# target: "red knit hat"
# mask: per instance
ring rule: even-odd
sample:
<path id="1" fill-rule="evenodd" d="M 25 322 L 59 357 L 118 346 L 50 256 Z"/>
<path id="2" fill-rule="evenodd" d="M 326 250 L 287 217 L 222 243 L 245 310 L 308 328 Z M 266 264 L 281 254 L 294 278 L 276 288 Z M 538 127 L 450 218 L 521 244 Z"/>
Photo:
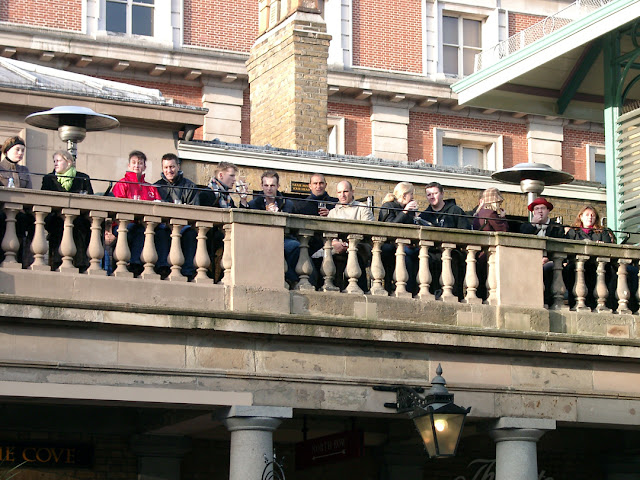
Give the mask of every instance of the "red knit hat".
<path id="1" fill-rule="evenodd" d="M 528 209 L 531 213 L 536 205 L 545 205 L 548 209 L 549 211 L 553 210 L 554 206 L 548 201 L 543 197 L 538 197 L 528 205 Z"/>

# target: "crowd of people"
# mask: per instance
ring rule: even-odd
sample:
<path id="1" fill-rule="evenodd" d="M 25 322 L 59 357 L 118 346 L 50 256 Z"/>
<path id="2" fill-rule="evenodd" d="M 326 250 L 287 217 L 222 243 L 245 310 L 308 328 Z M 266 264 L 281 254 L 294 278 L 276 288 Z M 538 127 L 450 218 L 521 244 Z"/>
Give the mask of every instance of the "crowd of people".
<path id="1" fill-rule="evenodd" d="M 328 193 L 326 179 L 322 173 L 313 173 L 309 180 L 310 194 L 306 198 L 293 200 L 284 196 L 279 189 L 280 175 L 272 169 L 261 174 L 261 193 L 248 200 L 250 194 L 247 182 L 238 177 L 239 167 L 225 161 L 218 164 L 207 186 L 202 189 L 183 175 L 180 159 L 173 153 L 163 155 L 161 178 L 151 185 L 144 177 L 148 159 L 143 152 L 135 150 L 129 153 L 127 171 L 106 195 L 143 201 L 155 201 L 223 208 L 239 208 L 341 219 L 375 221 L 372 209 L 356 199 L 353 184 L 346 179 L 338 183 L 335 198 Z M 384 198 L 376 220 L 383 222 L 469 230 L 504 232 L 510 230 L 503 205 L 504 199 L 497 187 L 483 190 L 476 208 L 467 213 L 452 199 L 445 199 L 444 187 L 438 182 L 427 183 L 425 191 L 428 204 L 423 211 L 414 197 L 416 188 L 409 182 L 401 182 Z M 584 206 L 571 226 L 560 225 L 549 218 L 554 205 L 540 196 L 527 207 L 532 214 L 530 222 L 520 224 L 520 233 L 547 237 L 610 243 L 616 242 L 613 232 L 602 226 L 598 212 L 593 205 Z M 53 171 L 43 177 L 42 190 L 86 194 L 93 194 L 91 179 L 84 173 L 77 171 L 74 157 L 66 151 L 58 150 L 53 155 Z M 26 148 L 24 140 L 16 136 L 7 139 L 2 146 L 0 164 L 0 186 L 33 188 L 29 170 L 21 164 Z M 82 273 L 90 263 L 86 253 L 90 236 L 90 220 L 83 214 L 74 219 L 73 235 L 77 250 L 73 263 Z M 62 240 L 64 222 L 59 213 L 53 212 L 44 219 L 50 248 L 48 261 L 54 270 L 62 264 L 59 248 Z M 126 227 L 131 256 L 127 267 L 136 277 L 144 270 L 141 258 L 145 226 L 133 220 Z M 34 221 L 31 213 L 22 210 L 16 217 L 16 232 L 21 243 L 17 259 L 27 266 L 31 260 L 29 245 L 34 233 Z M 155 229 L 155 244 L 158 258 L 154 270 L 165 279 L 171 272 L 168 260 L 171 238 L 170 227 L 162 222 Z M 192 280 L 195 275 L 196 230 L 187 224 L 181 228 L 181 244 L 184 256 L 181 274 Z M 347 239 L 339 237 L 332 241 L 332 253 L 336 269 L 335 288 L 346 289 Z M 321 263 L 326 252 L 321 232 L 317 232 L 308 242 L 314 270 L 309 279 L 316 288 L 322 287 Z M 284 240 L 284 255 L 287 263 L 286 280 L 292 286 L 299 280 L 296 271 L 301 243 L 293 236 L 287 235 Z M 214 227 L 208 232 L 207 247 L 213 262 L 212 277 L 218 279 L 221 275 L 219 264 L 223 243 L 223 232 Z M 417 293 L 418 246 L 408 244 L 404 248 L 406 265 L 409 276 L 405 289 L 412 294 Z M 114 269 L 113 251 L 120 226 L 107 220 L 104 230 L 105 257 L 104 268 L 110 272 Z M 442 254 L 441 248 L 431 247 L 429 251 L 429 263 L 432 274 L 431 292 L 437 297 L 443 293 L 440 281 Z M 386 274 L 385 289 L 393 292 L 396 245 L 389 242 L 382 245 L 382 259 Z M 356 248 L 361 273 L 357 286 L 365 293 L 368 289 L 366 272 L 371 260 L 371 245 L 361 241 Z M 453 249 L 451 263 L 455 282 L 454 295 L 463 299 L 464 251 Z M 553 262 L 545 255 L 542 268 L 545 285 L 545 303 L 550 305 Z M 588 287 L 591 293 L 595 282 L 595 266 L 588 262 L 585 268 Z M 570 263 L 565 276 L 569 292 L 575 280 Z M 478 259 L 479 276 L 486 275 L 486 261 L 482 253 Z M 0 235 L 4 235 L 5 223 L 4 213 L 0 213 Z M 595 301 L 590 293 L 589 305 Z M 480 296 L 484 295 L 481 281 Z M 611 279 L 615 273 L 607 272 Z"/>

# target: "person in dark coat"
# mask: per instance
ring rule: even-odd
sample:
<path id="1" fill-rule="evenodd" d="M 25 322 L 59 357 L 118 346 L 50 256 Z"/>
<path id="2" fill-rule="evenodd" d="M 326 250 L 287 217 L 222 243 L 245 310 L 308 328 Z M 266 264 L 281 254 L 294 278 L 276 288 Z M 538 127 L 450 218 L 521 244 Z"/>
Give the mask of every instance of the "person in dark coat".
<path id="1" fill-rule="evenodd" d="M 455 199 L 444 199 L 444 188 L 439 182 L 432 182 L 424 186 L 429 206 L 420 214 L 420 218 L 435 227 L 448 228 L 471 230 L 471 224 L 467 215 L 463 209 L 456 205 Z M 451 266 L 454 277 L 454 283 L 453 294 L 462 300 L 464 295 L 462 278 L 464 278 L 466 253 L 459 249 L 452 249 L 451 254 Z M 440 280 L 442 269 L 442 249 L 432 246 L 429 250 L 429 262 L 433 279 L 429 291 L 438 298 L 442 291 Z"/>
<path id="2" fill-rule="evenodd" d="M 41 190 L 83 194 L 94 194 L 89 175 L 76 171 L 74 158 L 68 151 L 58 150 L 53 155 L 54 170 L 43 177 Z M 73 238 L 76 248 L 76 253 L 72 263 L 83 273 L 89 266 L 89 259 L 87 253 L 90 237 L 90 221 L 86 214 L 76 216 L 73 222 Z M 59 249 L 63 234 L 64 220 L 56 211 L 45 217 L 45 227 L 48 233 L 49 249 L 49 261 L 52 269 L 57 270 L 63 262 Z"/>
<path id="3" fill-rule="evenodd" d="M 26 146 L 24 140 L 17 135 L 6 139 L 1 148 L 0 173 L 0 187 L 33 188 L 29 170 L 26 166 L 20 164 L 26 155 Z M 35 230 L 35 219 L 32 213 L 22 210 L 17 213 L 15 227 L 19 243 L 19 248 L 16 259 L 18 263 L 22 263 L 23 268 L 28 267 L 33 261 L 33 255 L 30 250 L 31 243 Z M 6 214 L 0 210 L 0 239 L 4 237 L 6 229 Z M 0 261 L 4 261 L 4 252 L 0 252 Z"/>
<path id="4" fill-rule="evenodd" d="M 520 227 L 520 233 L 552 238 L 564 238 L 564 227 L 549 218 L 549 214 L 555 206 L 543 197 L 538 197 L 528 205 L 528 209 L 532 214 L 531 223 L 523 223 Z M 545 252 L 542 259 L 543 269 L 544 295 L 544 303 L 550 307 L 553 302 L 552 284 L 553 280 L 553 269 L 554 263 L 548 257 Z"/>
<path id="5" fill-rule="evenodd" d="M 292 201 L 286 198 L 278 191 L 279 185 L 279 174 L 273 170 L 266 170 L 261 176 L 261 181 L 263 194 L 252 199 L 249 203 L 249 209 L 268 211 L 273 212 L 294 213 L 294 205 Z M 285 235 L 284 240 L 284 254 L 287 265 L 287 271 L 285 275 L 287 282 L 291 285 L 295 284 L 299 279 L 295 269 L 298 262 L 300 251 L 300 242 L 290 235 Z"/>
<path id="6" fill-rule="evenodd" d="M 313 173 L 309 180 L 309 185 L 310 193 L 305 199 L 297 200 L 294 204 L 294 213 L 303 215 L 327 217 L 329 213 L 335 206 L 338 202 L 338 198 L 330 196 L 326 190 L 327 184 L 324 175 L 320 173 Z M 313 271 L 309 278 L 310 283 L 316 287 L 323 286 L 324 280 L 320 274 L 323 257 L 323 249 L 324 241 L 321 231 L 316 231 L 309 241 L 309 254 L 312 260 L 313 266 Z"/>
<path id="7" fill-rule="evenodd" d="M 616 243 L 616 238 L 611 230 L 602 226 L 600 216 L 596 208 L 591 205 L 586 205 L 579 212 L 571 226 L 565 229 L 565 239 L 611 244 Z M 584 273 L 587 292 L 585 303 L 588 307 L 593 308 L 598 304 L 594 292 L 597 279 L 597 263 L 595 258 L 591 258 L 584 263 Z M 607 306 L 612 309 L 616 308 L 615 290 L 617 277 L 615 265 L 608 263 L 605 267 L 605 281 L 609 290 Z M 571 309 L 575 306 L 575 296 L 573 291 L 575 283 L 575 262 L 569 261 L 565 269 L 565 281 L 567 285 L 569 302 Z M 636 287 L 630 296 L 635 297 Z M 637 277 L 637 270 L 634 275 Z"/>
<path id="8" fill-rule="evenodd" d="M 408 182 L 400 182 L 395 187 L 393 193 L 388 194 L 384 199 L 379 211 L 378 220 L 382 222 L 407 224 L 415 225 L 418 212 L 418 203 L 414 199 L 414 186 Z M 413 294 L 417 293 L 417 279 L 418 257 L 419 247 L 409 245 L 404 247 L 405 253 L 405 263 L 409 277 L 406 287 L 407 291 Z M 385 271 L 385 287 L 390 293 L 393 289 L 393 275 L 395 268 L 395 256 L 396 248 L 395 244 L 384 243 L 381 250 L 383 264 Z"/>
<path id="9" fill-rule="evenodd" d="M 161 158 L 162 170 L 161 179 L 155 182 L 162 201 L 176 204 L 195 205 L 200 205 L 200 195 L 195 183 L 183 176 L 180 159 L 174 153 L 167 153 Z M 196 273 L 194 261 L 197 245 L 197 231 L 192 227 L 187 225 L 181 228 L 181 246 L 184 258 L 184 262 L 181 268 L 181 274 L 190 280 L 194 278 Z M 156 271 L 165 279 L 170 273 L 170 268 L 168 262 L 168 258 L 171 242 L 171 227 L 161 222 L 156 229 L 155 243 L 158 256 L 158 260 L 156 264 Z"/>

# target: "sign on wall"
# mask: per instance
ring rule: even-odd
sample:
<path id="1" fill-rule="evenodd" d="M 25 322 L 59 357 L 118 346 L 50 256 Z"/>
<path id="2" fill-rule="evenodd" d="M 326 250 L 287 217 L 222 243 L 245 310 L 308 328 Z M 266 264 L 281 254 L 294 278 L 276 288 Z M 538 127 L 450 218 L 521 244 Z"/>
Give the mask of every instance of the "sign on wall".
<path id="1" fill-rule="evenodd" d="M 296 469 L 298 470 L 324 464 L 338 462 L 363 456 L 364 450 L 364 435 L 362 431 L 358 430 L 352 430 L 317 438 L 297 443 L 295 449 Z"/>
<path id="2" fill-rule="evenodd" d="M 10 466 L 22 464 L 26 467 L 68 468 L 89 467 L 93 466 L 93 446 L 86 444 L 72 444 L 37 442 L 0 442 L 0 463 L 4 466 Z"/>

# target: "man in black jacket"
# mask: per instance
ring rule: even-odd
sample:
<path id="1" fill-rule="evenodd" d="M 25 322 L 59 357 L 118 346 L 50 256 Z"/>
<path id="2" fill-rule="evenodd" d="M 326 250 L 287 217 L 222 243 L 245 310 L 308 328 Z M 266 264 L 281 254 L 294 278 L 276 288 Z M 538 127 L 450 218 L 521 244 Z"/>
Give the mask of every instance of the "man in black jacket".
<path id="1" fill-rule="evenodd" d="M 454 228 L 470 230 L 472 225 L 463 209 L 456 205 L 455 199 L 444 199 L 444 188 L 439 182 L 433 182 L 426 185 L 425 189 L 429 205 L 426 210 L 420 214 L 420 218 L 432 226 L 444 228 Z M 464 253 L 460 250 L 452 250 L 451 266 L 455 281 L 453 292 L 459 299 L 463 298 L 463 287 L 462 282 L 465 270 Z M 440 293 L 440 278 L 442 270 L 442 249 L 431 247 L 429 251 L 429 259 L 430 267 L 433 273 L 433 281 L 430 289 L 437 297 Z"/>
<path id="2" fill-rule="evenodd" d="M 163 201 L 177 204 L 200 205 L 199 193 L 195 183 L 185 177 L 180 169 L 181 163 L 179 158 L 173 153 L 167 153 L 162 158 L 162 170 L 161 179 L 154 183 L 157 188 Z M 193 262 L 197 244 L 197 233 L 195 229 L 186 224 L 181 230 L 181 245 L 184 257 L 184 262 L 181 269 L 181 273 L 191 280 L 195 275 L 195 267 Z M 170 227 L 161 223 L 156 230 L 155 242 L 158 256 L 158 260 L 156 264 L 156 270 L 165 278 L 170 272 L 167 259 L 170 247 Z"/>
<path id="3" fill-rule="evenodd" d="M 320 173 L 315 173 L 311 175 L 309 182 L 310 195 L 304 199 L 296 201 L 294 213 L 305 215 L 326 217 L 338 202 L 338 198 L 330 196 L 326 191 L 327 184 L 324 175 Z M 324 241 L 321 232 L 315 232 L 309 243 L 309 255 L 311 256 L 314 270 L 309 279 L 314 286 L 319 287 L 323 283 L 322 276 L 319 274 L 323 258 L 322 253 L 322 249 Z"/>
<path id="4" fill-rule="evenodd" d="M 554 206 L 543 197 L 538 197 L 528 205 L 528 209 L 532 214 L 531 223 L 523 223 L 520 228 L 520 233 L 553 238 L 564 238 L 564 227 L 552 221 L 549 217 L 549 213 L 553 210 Z M 545 252 L 542 260 L 543 268 L 544 296 L 544 303 L 550 306 L 553 302 L 553 298 L 551 286 L 553 279 L 553 262 L 547 257 Z"/>

